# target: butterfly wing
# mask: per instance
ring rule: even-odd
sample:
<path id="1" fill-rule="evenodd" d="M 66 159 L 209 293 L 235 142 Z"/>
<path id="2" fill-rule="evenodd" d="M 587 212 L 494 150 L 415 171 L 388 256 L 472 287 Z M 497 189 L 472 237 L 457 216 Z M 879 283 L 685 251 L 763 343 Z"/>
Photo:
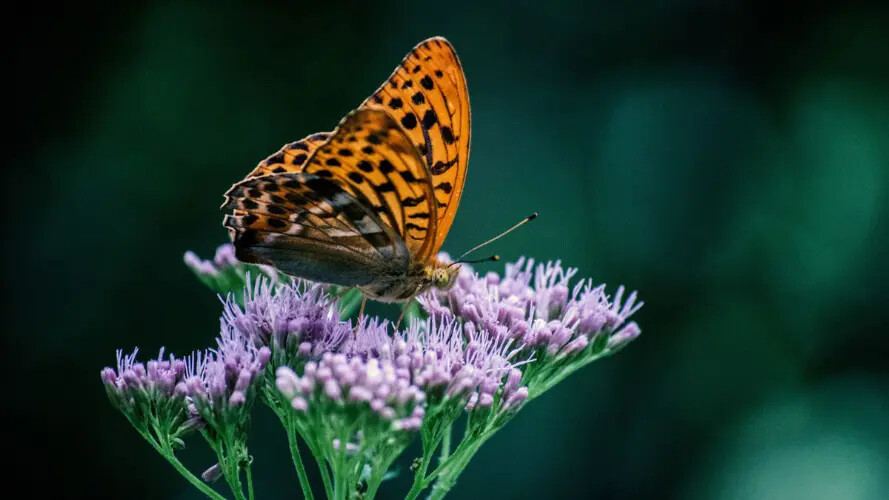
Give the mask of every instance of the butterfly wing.
<path id="1" fill-rule="evenodd" d="M 382 276 L 404 275 L 410 263 L 410 255 L 401 238 L 379 218 L 364 200 L 359 200 L 344 190 L 333 180 L 302 172 L 295 172 L 249 178 L 236 184 L 228 191 L 222 209 L 230 211 L 222 223 L 230 230 L 238 259 L 247 262 L 270 264 L 286 273 L 316 281 L 347 286 L 370 284 Z"/>
<path id="2" fill-rule="evenodd" d="M 277 173 L 297 172 L 301 171 L 306 161 L 314 152 L 319 146 L 326 142 L 330 135 L 329 133 L 316 133 L 294 142 L 284 145 L 279 151 L 260 162 L 257 166 L 246 178 L 250 178 Z"/>
<path id="3" fill-rule="evenodd" d="M 344 190 L 370 207 L 388 227 L 401 237 L 412 256 L 424 255 L 433 244 L 437 220 L 437 205 L 432 201 L 434 195 L 428 169 L 410 139 L 387 111 L 376 107 L 356 109 L 344 118 L 330 137 L 305 164 L 303 171 L 335 182 Z"/>
<path id="4" fill-rule="evenodd" d="M 452 45 L 445 38 L 435 37 L 422 42 L 411 51 L 384 84 L 362 104 L 363 107 L 376 106 L 385 108 L 401 125 L 427 165 L 436 200 L 437 218 L 434 239 L 420 256 L 426 260 L 437 252 L 445 239 L 455 216 L 463 189 L 468 165 L 470 141 L 470 109 L 467 85 L 461 64 Z"/>

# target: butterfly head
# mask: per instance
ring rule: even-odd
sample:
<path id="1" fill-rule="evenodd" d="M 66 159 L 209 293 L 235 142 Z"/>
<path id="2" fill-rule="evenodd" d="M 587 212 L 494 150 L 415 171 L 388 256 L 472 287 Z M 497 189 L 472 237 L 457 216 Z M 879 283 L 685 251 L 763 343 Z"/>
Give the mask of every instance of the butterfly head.
<path id="1" fill-rule="evenodd" d="M 451 265 L 447 264 L 440 267 L 435 267 L 431 270 L 430 277 L 433 286 L 439 289 L 446 290 L 451 288 L 456 281 L 456 278 L 459 273 L 460 267 L 459 265 Z"/>

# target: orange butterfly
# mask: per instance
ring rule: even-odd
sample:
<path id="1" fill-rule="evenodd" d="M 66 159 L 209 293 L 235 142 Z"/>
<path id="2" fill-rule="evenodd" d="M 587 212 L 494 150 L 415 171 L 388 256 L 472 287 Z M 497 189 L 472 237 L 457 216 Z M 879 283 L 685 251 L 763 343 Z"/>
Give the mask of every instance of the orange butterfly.
<path id="1" fill-rule="evenodd" d="M 406 302 L 430 287 L 450 287 L 460 267 L 435 258 L 454 220 L 466 177 L 470 142 L 470 108 L 467 87 L 461 64 L 450 42 L 438 36 L 419 43 L 404 59 L 387 81 L 355 110 L 349 113 L 331 133 L 316 133 L 286 146 L 265 160 L 226 193 L 223 209 L 229 211 L 222 224 L 228 228 L 239 260 L 272 265 L 284 273 L 324 283 L 359 287 L 367 297 L 386 302 Z"/>

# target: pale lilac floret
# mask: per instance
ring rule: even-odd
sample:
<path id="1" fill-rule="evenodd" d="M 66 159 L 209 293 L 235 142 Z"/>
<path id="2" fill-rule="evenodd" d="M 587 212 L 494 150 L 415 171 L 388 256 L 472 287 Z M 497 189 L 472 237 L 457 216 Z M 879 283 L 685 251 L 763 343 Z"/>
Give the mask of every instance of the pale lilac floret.
<path id="1" fill-rule="evenodd" d="M 426 397 L 421 389 L 412 383 L 408 374 L 398 370 L 392 360 L 370 357 L 366 359 L 356 355 L 349 357 L 343 354 L 335 354 L 328 352 L 321 356 L 321 360 L 307 362 L 301 377 L 288 367 L 280 367 L 276 373 L 276 386 L 283 396 L 290 400 L 292 408 L 299 412 L 310 412 L 316 404 L 320 408 L 328 408 L 331 403 L 343 408 L 352 407 L 370 411 L 383 421 L 389 422 L 394 430 L 417 430 L 422 422 L 422 405 Z"/>

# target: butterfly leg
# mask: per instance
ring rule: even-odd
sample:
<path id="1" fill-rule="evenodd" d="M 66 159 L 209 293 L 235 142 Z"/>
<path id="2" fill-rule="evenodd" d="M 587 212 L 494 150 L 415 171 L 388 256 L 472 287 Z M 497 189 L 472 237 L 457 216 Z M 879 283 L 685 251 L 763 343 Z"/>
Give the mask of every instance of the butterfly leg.
<path id="1" fill-rule="evenodd" d="M 367 296 L 365 295 L 362 299 L 361 305 L 359 311 L 358 322 L 360 323 L 362 322 L 364 313 L 367 300 Z"/>
<path id="2" fill-rule="evenodd" d="M 416 296 L 412 296 L 405 304 L 395 324 L 395 330 L 397 331 L 401 322 Z"/>
<path id="3" fill-rule="evenodd" d="M 357 336 L 359 326 L 363 323 L 364 312 L 367 300 L 366 294 L 362 299 L 361 306 L 360 306 L 358 319 L 353 330 L 353 334 L 356 338 Z"/>

